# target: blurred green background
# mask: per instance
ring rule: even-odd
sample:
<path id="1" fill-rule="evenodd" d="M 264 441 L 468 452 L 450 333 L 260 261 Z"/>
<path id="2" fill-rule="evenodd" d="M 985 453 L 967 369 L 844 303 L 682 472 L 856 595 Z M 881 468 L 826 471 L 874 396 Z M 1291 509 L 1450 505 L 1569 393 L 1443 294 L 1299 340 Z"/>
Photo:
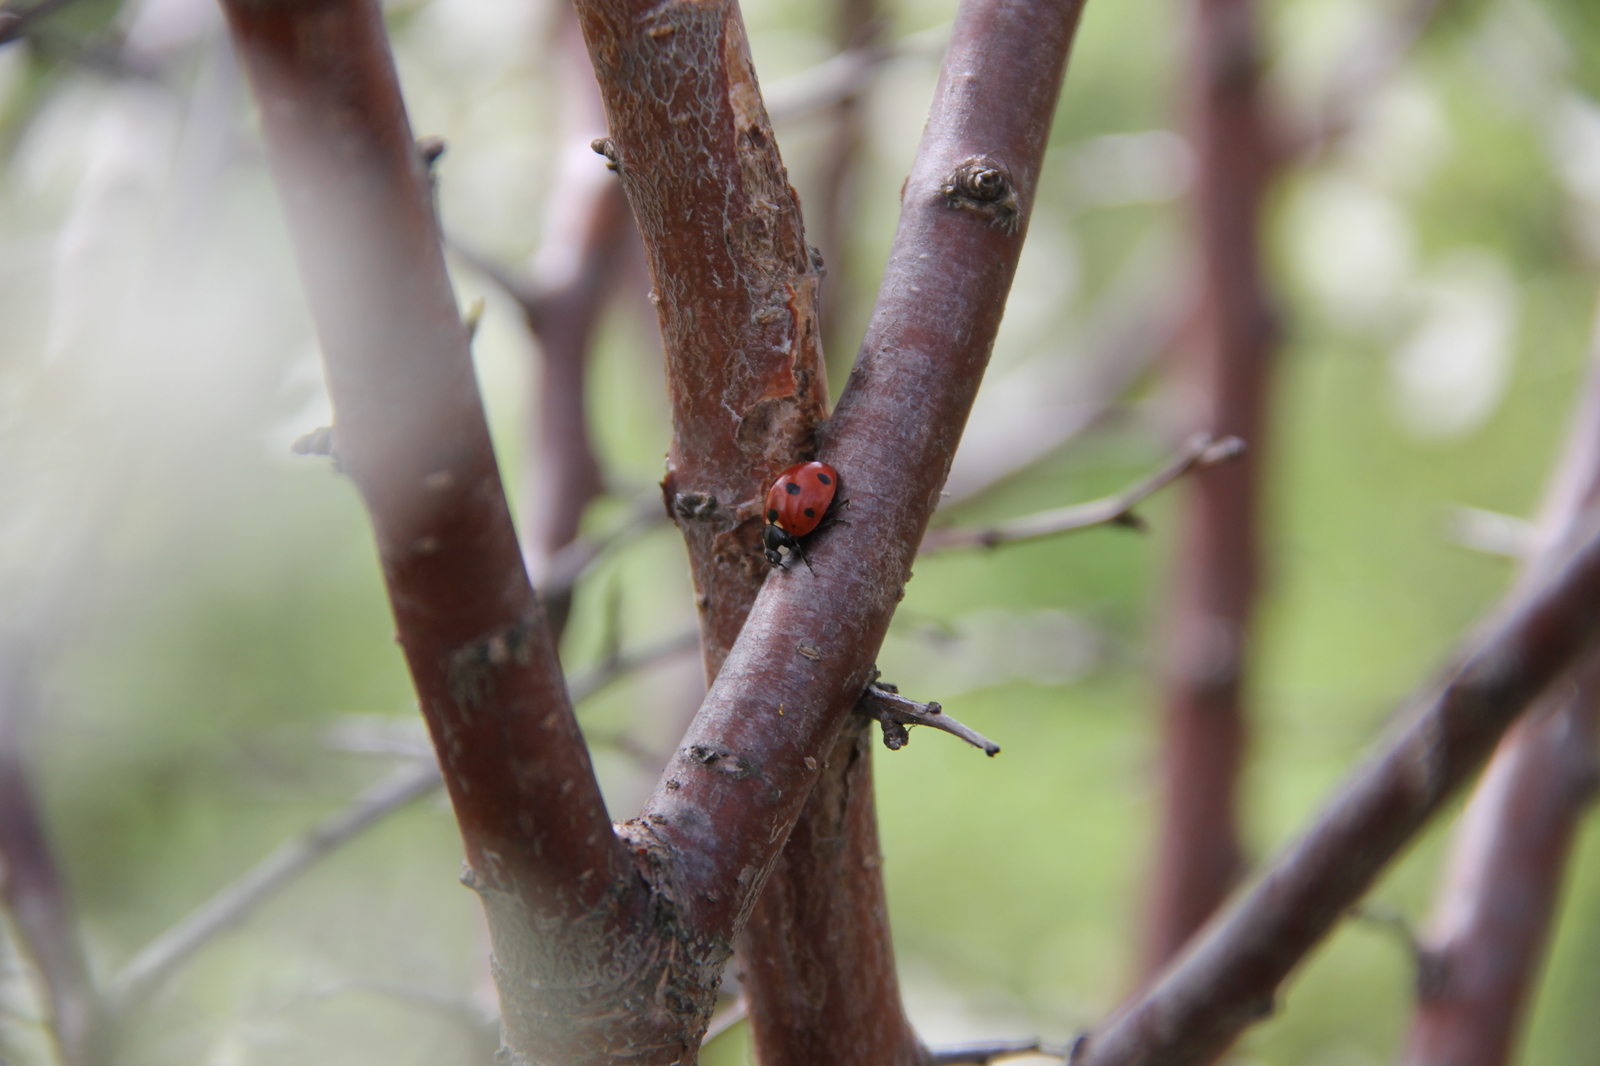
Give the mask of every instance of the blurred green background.
<path id="1" fill-rule="evenodd" d="M 244 93 L 209 0 L 78 0 L 0 59 L 0 624 L 36 644 L 40 699 L 26 726 L 40 790 L 102 976 L 269 851 L 384 775 L 421 734 L 358 499 L 324 461 L 292 457 L 289 442 L 328 419 L 314 341 Z M 1336 146 L 1276 188 L 1268 226 L 1269 258 L 1287 329 L 1268 441 L 1267 581 L 1250 686 L 1255 735 L 1244 789 L 1248 839 L 1257 858 L 1287 842 L 1509 581 L 1513 562 L 1496 553 L 1536 506 L 1583 373 L 1600 248 L 1600 19 L 1588 0 L 1444 0 L 1436 20 Z M 1101 1017 L 1130 988 L 1153 838 L 1156 644 L 1175 496 L 1145 506 L 1150 535 L 1118 530 L 921 560 L 879 665 L 912 696 L 935 700 L 1006 748 L 995 760 L 927 731 L 877 761 L 885 868 L 908 1009 L 931 1043 L 1033 1034 L 1061 1041 Z M 128 1033 L 128 1064 L 448 1064 L 484 1061 L 461 1013 L 494 1009 L 476 900 L 457 884 L 460 847 L 447 809 L 424 800 L 350 845 L 194 960 Z M 1181 138 L 1184 5 L 1173 0 L 1090 0 L 1067 81 L 1027 249 L 972 436 L 1004 434 L 1007 392 L 1089 367 L 1096 325 L 1123 287 L 1148 303 L 1181 271 L 1190 158 Z M 558 186 L 554 6 L 535 0 L 403 0 L 390 19 L 415 132 L 444 136 L 439 205 L 451 238 L 520 267 L 538 246 Z M 919 43 L 883 64 L 871 86 L 851 244 L 829 256 L 840 290 L 827 322 L 838 384 L 864 325 L 930 95 L 949 0 L 886 0 L 884 39 Z M 1393 1060 L 1410 1004 L 1410 962 L 1392 934 L 1357 924 L 1343 929 L 1290 984 L 1277 1016 L 1244 1039 L 1233 1060 L 1263 1066 L 1364 1066 Z M 1170 450 L 1172 403 L 1157 369 L 1142 376 L 1093 427 L 1018 474 L 941 511 L 939 522 L 980 522 L 1091 498 L 1139 478 Z M 591 415 L 613 495 L 590 510 L 588 529 L 613 530 L 658 478 L 670 431 L 641 280 L 617 301 L 592 365 Z M 606 556 L 581 587 L 562 654 L 575 672 L 599 658 L 611 614 L 630 648 L 693 626 L 685 563 L 675 530 L 660 526 Z M 1600 854 L 1585 834 L 1523 1056 L 1530 1065 L 1589 1061 L 1600 1035 Z M 615 817 L 629 817 L 698 696 L 697 666 L 681 657 L 605 690 L 580 708 Z M 1338 68 L 1401 0 L 1279 0 L 1262 8 L 1272 82 L 1288 121 L 1326 97 Z M 509 486 L 519 486 L 535 349 L 512 302 L 463 262 L 454 265 L 462 305 L 487 300 L 475 351 Z M 749 0 L 744 9 L 758 70 L 769 90 L 834 53 L 830 4 Z M 12 1063 L 50 1062 L 30 978 L 7 937 L 0 983 L 0 1052 Z M 1373 898 L 1424 921 L 1447 826 L 1430 832 L 1376 889 Z M 832 119 L 824 112 L 777 126 L 787 165 L 808 209 L 817 203 Z M 748 1061 L 738 1027 L 711 1046 L 708 1064 Z"/>

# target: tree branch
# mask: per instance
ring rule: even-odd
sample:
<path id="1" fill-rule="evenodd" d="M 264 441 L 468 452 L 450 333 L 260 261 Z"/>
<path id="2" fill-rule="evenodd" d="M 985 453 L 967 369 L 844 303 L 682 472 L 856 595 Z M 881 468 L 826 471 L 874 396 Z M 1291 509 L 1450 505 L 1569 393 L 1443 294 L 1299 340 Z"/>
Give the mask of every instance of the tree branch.
<path id="1" fill-rule="evenodd" d="M 399 809 L 436 790 L 443 783 L 437 765 L 430 761 L 405 766 L 366 790 L 342 810 L 282 846 L 138 952 L 110 983 L 108 997 L 116 1014 L 125 1019 L 140 1009 L 156 991 L 216 936 L 236 926 L 331 853 Z"/>
<path id="2" fill-rule="evenodd" d="M 64 1066 L 106 1066 L 109 1062 L 108 1028 L 103 1003 L 93 980 L 78 928 L 78 919 L 66 881 L 52 851 L 21 746 L 23 721 L 36 701 L 32 658 L 19 639 L 0 642 L 0 892 L 19 946 L 39 975 L 47 1025 Z"/>
<path id="3" fill-rule="evenodd" d="M 1244 865 L 1237 821 L 1237 783 L 1246 745 L 1247 723 L 1242 694 L 1260 563 L 1259 474 L 1277 329 L 1261 261 L 1261 213 L 1273 172 L 1272 138 L 1264 102 L 1254 0 L 1191 0 L 1187 107 L 1198 166 L 1191 207 L 1197 247 L 1199 305 L 1190 345 L 1175 373 L 1184 428 L 1216 436 L 1233 435 L 1250 442 L 1250 452 L 1235 462 L 1190 479 L 1181 498 L 1176 569 L 1165 608 L 1161 826 L 1144 945 L 1144 973 L 1150 974 L 1171 957 L 1226 897 Z"/>
<path id="4" fill-rule="evenodd" d="M 1440 684 L 1420 695 L 1403 731 L 1351 777 L 1302 838 L 1272 862 L 1253 886 L 1216 917 L 1176 961 L 1143 992 L 1091 1035 L 1074 1066 L 1180 1066 L 1211 1061 L 1253 1022 L 1271 1012 L 1278 985 L 1366 891 L 1384 867 L 1473 774 L 1517 716 L 1595 644 L 1600 628 L 1600 539 L 1590 514 L 1576 549 L 1542 573 L 1526 593 L 1515 595 L 1482 634 L 1473 640 Z"/>
<path id="5" fill-rule="evenodd" d="M 631 861 L 612 830 L 566 691 L 540 605 L 524 570 L 440 246 L 426 161 L 412 140 L 376 0 L 321 0 L 265 5 L 229 0 L 224 9 L 261 109 L 263 135 L 319 336 L 335 413 L 333 451 L 362 494 L 373 524 L 397 630 L 463 835 L 471 885 L 484 900 L 505 1017 L 541 1034 L 541 1056 L 577 1064 L 591 1060 L 595 1010 L 608 1012 L 640 986 L 656 990 L 670 967 L 653 930 L 636 919 L 648 902 Z M 609 1023 L 609 1039 L 653 1040 L 659 1029 L 645 1011 Z M 592 958 L 602 939 L 615 966 L 597 976 Z"/>
<path id="6" fill-rule="evenodd" d="M 736 928 L 820 772 L 819 760 L 862 692 L 929 517 L 989 353 L 1016 262 L 1066 57 L 1081 5 L 970 0 L 961 7 L 923 143 L 905 191 L 900 226 L 872 326 L 819 454 L 839 471 L 850 500 L 851 525 L 838 524 L 815 537 L 809 552 L 816 571 L 772 571 L 692 728 L 640 820 L 627 827 L 636 840 L 682 857 L 681 878 L 696 897 L 696 921 L 711 929 Z"/>
<path id="7" fill-rule="evenodd" d="M 1436 903 L 1434 925 L 1426 947 L 1436 978 L 1418 986 L 1419 994 L 1404 1061 L 1411 1066 L 1499 1066 L 1511 1060 L 1515 1039 L 1543 958 L 1578 824 L 1593 798 L 1600 769 L 1596 746 L 1596 718 L 1600 711 L 1600 657 L 1590 655 L 1570 685 L 1551 695 L 1540 712 L 1518 723 L 1502 741 L 1460 819 Z M 1545 552 L 1600 500 L 1600 336 L 1593 341 L 1588 380 L 1570 432 L 1567 447 L 1536 530 L 1535 551 Z"/>
<path id="8" fill-rule="evenodd" d="M 521 531 L 531 575 L 543 596 L 553 632 L 559 640 L 571 603 L 571 585 L 551 581 L 554 558 L 575 539 L 585 508 L 602 490 L 602 475 L 589 430 L 586 379 L 590 353 L 601 314 L 616 288 L 622 260 L 637 242 L 625 196 L 619 182 L 597 162 L 589 145 L 604 131 L 605 113 L 574 15 L 564 3 L 552 48 L 562 81 L 561 99 L 563 142 L 558 172 L 546 210 L 544 241 L 534 259 L 535 275 L 532 287 L 521 302 L 528 327 L 537 340 L 541 355 L 533 397 L 537 413 L 525 468 Z"/>
<path id="9" fill-rule="evenodd" d="M 921 554 L 966 547 L 993 547 L 1001 544 L 1034 539 L 1110 524 L 1144 529 L 1144 521 L 1132 512 L 1136 506 L 1172 482 L 1193 471 L 1203 470 L 1235 458 L 1245 451 L 1245 442 L 1236 437 L 1213 438 L 1208 434 L 1197 434 L 1158 472 L 1113 496 L 1027 516 L 984 528 L 946 528 L 931 530 L 923 539 Z"/>

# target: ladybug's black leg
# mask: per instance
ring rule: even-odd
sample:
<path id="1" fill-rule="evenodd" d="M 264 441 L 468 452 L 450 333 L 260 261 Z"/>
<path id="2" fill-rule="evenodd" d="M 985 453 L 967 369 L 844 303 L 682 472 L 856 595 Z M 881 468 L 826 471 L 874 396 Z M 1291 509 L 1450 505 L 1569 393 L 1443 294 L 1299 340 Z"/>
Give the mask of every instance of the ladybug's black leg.
<path id="1" fill-rule="evenodd" d="M 836 525 L 851 525 L 851 523 L 840 516 L 842 509 L 848 506 L 850 501 L 846 499 L 841 499 L 836 501 L 816 527 L 817 531 Z"/>
<path id="2" fill-rule="evenodd" d="M 791 540 L 790 547 L 793 553 L 798 555 L 802 562 L 806 565 L 808 570 L 814 575 L 815 573 L 805 553 L 797 540 Z"/>

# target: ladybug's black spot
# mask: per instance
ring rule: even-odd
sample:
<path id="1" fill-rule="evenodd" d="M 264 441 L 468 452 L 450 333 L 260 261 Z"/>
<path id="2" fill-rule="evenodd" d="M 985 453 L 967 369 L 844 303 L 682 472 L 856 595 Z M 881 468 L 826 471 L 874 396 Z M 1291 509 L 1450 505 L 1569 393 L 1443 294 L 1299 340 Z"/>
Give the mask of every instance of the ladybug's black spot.
<path id="1" fill-rule="evenodd" d="M 806 517 L 811 518 L 815 518 L 815 513 L 814 509 L 808 507 L 804 509 L 804 513 Z"/>
<path id="2" fill-rule="evenodd" d="M 794 482 L 788 482 L 785 487 L 786 492 L 791 495 L 797 495 L 802 491 L 800 486 Z"/>
<path id="3" fill-rule="evenodd" d="M 767 512 L 767 520 L 770 522 L 776 522 L 779 516 L 779 512 L 775 509 L 769 509 Z"/>
<path id="4" fill-rule="evenodd" d="M 832 479 L 825 473 L 818 473 L 817 477 L 820 483 L 824 485 L 828 485 L 832 483 Z"/>

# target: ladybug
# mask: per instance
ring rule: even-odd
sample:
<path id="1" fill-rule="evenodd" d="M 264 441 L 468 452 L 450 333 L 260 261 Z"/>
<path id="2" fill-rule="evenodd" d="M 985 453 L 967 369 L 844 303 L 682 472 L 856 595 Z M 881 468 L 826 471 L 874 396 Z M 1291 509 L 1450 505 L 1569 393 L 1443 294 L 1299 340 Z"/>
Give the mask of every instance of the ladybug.
<path id="1" fill-rule="evenodd" d="M 810 567 L 798 539 L 812 532 L 824 518 L 836 496 L 839 480 L 836 470 L 825 463 L 812 461 L 791 466 L 780 474 L 767 493 L 765 507 L 766 526 L 763 533 L 764 555 L 770 564 L 781 567 L 784 561 L 779 549 L 786 549 L 795 554 Z"/>

